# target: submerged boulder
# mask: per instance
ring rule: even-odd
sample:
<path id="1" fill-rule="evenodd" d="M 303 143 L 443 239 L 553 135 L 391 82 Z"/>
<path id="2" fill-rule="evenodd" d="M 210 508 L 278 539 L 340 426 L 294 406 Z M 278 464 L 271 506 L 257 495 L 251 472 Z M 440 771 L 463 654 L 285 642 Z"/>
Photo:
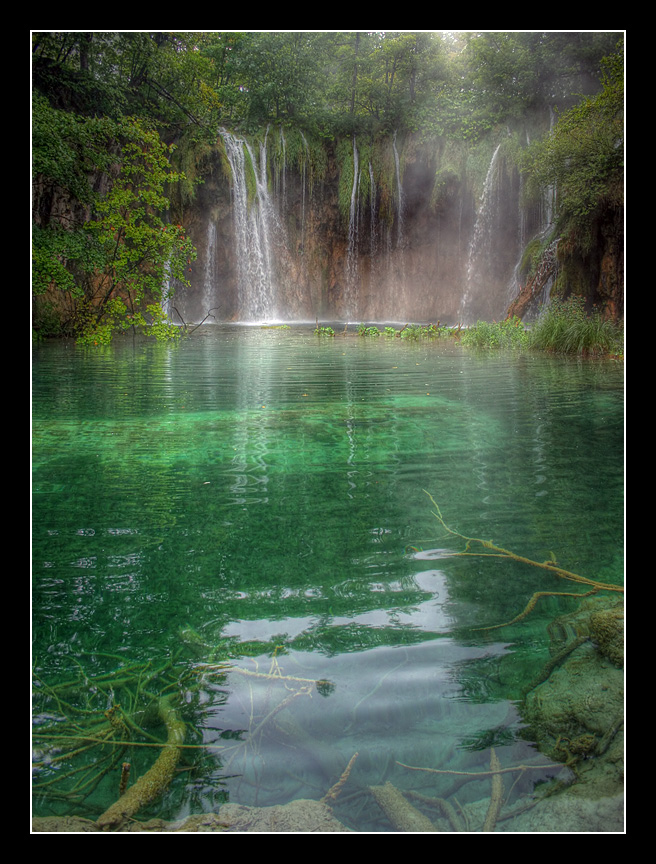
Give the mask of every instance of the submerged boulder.
<path id="1" fill-rule="evenodd" d="M 593 798 L 612 797 L 622 795 L 624 779 L 624 746 L 623 727 L 624 705 L 623 642 L 623 604 L 600 599 L 587 602 L 575 613 L 557 620 L 549 631 L 553 634 L 570 634 L 573 649 L 568 654 L 557 640 L 551 649 L 564 659 L 552 668 L 549 675 L 526 695 L 522 715 L 528 726 L 524 733 L 533 739 L 544 754 L 573 768 L 577 781 L 568 789 L 568 794 Z"/>

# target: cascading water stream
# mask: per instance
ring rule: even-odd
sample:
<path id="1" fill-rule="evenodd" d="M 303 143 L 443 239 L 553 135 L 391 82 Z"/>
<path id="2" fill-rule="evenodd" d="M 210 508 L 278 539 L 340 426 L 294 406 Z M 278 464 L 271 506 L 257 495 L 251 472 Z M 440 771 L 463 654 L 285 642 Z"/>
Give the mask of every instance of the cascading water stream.
<path id="1" fill-rule="evenodd" d="M 498 177 L 498 156 L 501 144 L 498 144 L 494 152 L 488 170 L 480 200 L 480 205 L 475 223 L 472 241 L 470 245 L 467 269 L 467 281 L 466 288 L 461 301 L 458 315 L 461 322 L 465 324 L 474 323 L 470 318 L 471 314 L 470 307 L 473 301 L 487 290 L 485 271 L 489 266 L 492 254 L 493 225 Z"/>
<path id="2" fill-rule="evenodd" d="M 358 198 L 359 176 L 359 156 L 354 135 L 353 144 L 353 179 L 350 204 L 347 255 L 346 293 L 344 305 L 344 311 L 347 318 L 355 314 L 357 303 L 358 251 L 357 245 L 358 235 Z"/>
<path id="3" fill-rule="evenodd" d="M 537 238 L 543 246 L 542 256 L 525 284 L 521 285 L 522 271 L 522 258 L 517 261 L 508 284 L 507 304 L 514 314 L 519 312 L 521 317 L 538 314 L 541 309 L 548 305 L 552 286 L 557 272 L 557 251 L 558 239 L 552 238 L 556 197 L 556 187 L 550 184 L 544 190 L 539 201 L 537 227 L 535 216 L 527 229 L 523 211 L 521 215 L 520 224 L 519 249 L 524 250 L 529 243 Z M 555 119 L 554 112 L 550 108 L 550 131 L 553 130 Z M 526 147 L 530 146 L 530 139 L 527 132 L 526 139 Z"/>
<path id="4" fill-rule="evenodd" d="M 173 304 L 173 295 L 174 291 L 172 285 L 171 266 L 169 261 L 166 266 L 166 275 L 162 289 L 162 296 L 160 304 L 163 313 L 167 321 L 172 322 Z"/>
<path id="5" fill-rule="evenodd" d="M 233 176 L 233 211 L 238 269 L 239 318 L 246 321 L 270 320 L 276 317 L 275 294 L 272 263 L 272 235 L 275 216 L 267 187 L 266 142 L 260 146 L 259 164 L 248 142 L 222 130 L 221 134 Z M 251 168 L 255 183 L 255 193 L 253 200 L 249 200 L 247 172 Z"/>
<path id="6" fill-rule="evenodd" d="M 208 314 L 212 308 L 216 306 L 215 264 L 216 258 L 216 223 L 210 218 L 207 223 L 206 256 L 204 264 L 203 307 L 204 313 Z"/>
<path id="7" fill-rule="evenodd" d="M 305 242 L 306 201 L 307 183 L 307 167 L 310 157 L 309 146 L 305 137 L 301 131 L 300 135 L 304 145 L 305 153 L 302 163 L 301 170 L 301 239 L 302 245 L 304 248 Z"/>
<path id="8" fill-rule="evenodd" d="M 397 248 L 402 248 L 403 243 L 404 225 L 404 198 L 401 180 L 400 163 L 399 155 L 396 144 L 397 133 L 395 131 L 393 139 L 393 148 L 396 174 L 398 202 L 397 205 L 398 210 L 397 217 L 398 221 L 397 230 Z"/>
<path id="9" fill-rule="evenodd" d="M 370 186 L 370 253 L 373 263 L 378 252 L 378 238 L 377 215 L 377 199 L 375 179 L 373 168 L 370 161 L 368 166 Z"/>
<path id="10" fill-rule="evenodd" d="M 281 160 L 281 167 L 282 179 L 280 199 L 281 205 L 284 206 L 286 199 L 286 164 L 287 160 L 286 151 L 286 141 L 282 127 L 280 130 L 280 140 L 282 153 Z"/>

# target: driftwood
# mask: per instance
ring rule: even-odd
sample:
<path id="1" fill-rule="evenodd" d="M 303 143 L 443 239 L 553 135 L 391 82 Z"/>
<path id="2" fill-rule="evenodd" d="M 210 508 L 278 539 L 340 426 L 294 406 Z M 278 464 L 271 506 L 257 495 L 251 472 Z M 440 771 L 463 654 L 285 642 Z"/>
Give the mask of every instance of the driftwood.
<path id="1" fill-rule="evenodd" d="M 371 786 L 370 790 L 377 803 L 385 813 L 396 830 L 403 832 L 422 833 L 439 831 L 431 821 L 407 801 L 400 791 L 388 781 L 382 786 Z"/>
<path id="2" fill-rule="evenodd" d="M 347 781 L 353 766 L 358 756 L 357 750 L 352 757 L 338 780 L 321 799 L 321 803 L 326 804 L 337 798 L 342 788 Z"/>
<path id="3" fill-rule="evenodd" d="M 103 830 L 117 827 L 161 795 L 171 782 L 180 756 L 180 748 L 184 741 L 185 733 L 185 725 L 171 704 L 171 697 L 164 697 L 158 701 L 158 714 L 168 730 L 167 741 L 154 765 L 112 805 L 97 820 L 96 825 Z"/>
<path id="4" fill-rule="evenodd" d="M 469 556 L 480 557 L 503 558 L 543 569 L 562 579 L 575 582 L 587 586 L 590 590 L 584 593 L 578 592 L 574 594 L 570 592 L 538 592 L 534 593 L 523 611 L 510 621 L 501 624 L 474 629 L 487 631 L 509 626 L 522 620 L 534 609 L 539 599 L 545 596 L 572 596 L 585 597 L 602 590 L 620 593 L 624 594 L 624 587 L 591 579 L 566 570 L 558 566 L 554 560 L 539 562 L 517 554 L 486 540 L 466 536 L 446 525 L 439 507 L 430 493 L 424 490 L 435 508 L 433 514 L 441 525 L 448 533 L 465 541 L 465 546 L 462 551 L 448 553 L 447 557 L 465 557 Z M 476 551 L 478 546 L 482 547 L 483 551 Z"/>
<path id="5" fill-rule="evenodd" d="M 493 747 L 491 748 L 490 769 L 493 773 L 491 782 L 492 790 L 491 798 L 483 828 L 483 832 L 493 832 L 501 809 L 503 798 L 503 782 L 500 773 L 501 765 Z"/>

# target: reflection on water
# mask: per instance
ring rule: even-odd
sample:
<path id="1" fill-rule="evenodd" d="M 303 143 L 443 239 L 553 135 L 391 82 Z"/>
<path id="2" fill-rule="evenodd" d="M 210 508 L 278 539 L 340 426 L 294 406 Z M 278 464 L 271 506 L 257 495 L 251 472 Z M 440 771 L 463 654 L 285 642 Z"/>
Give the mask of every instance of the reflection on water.
<path id="1" fill-rule="evenodd" d="M 88 732 L 87 722 L 107 731 L 106 712 L 120 701 L 126 715 L 125 758 L 143 773 L 154 760 L 143 736 L 166 737 L 144 710 L 160 693 L 173 694 L 187 729 L 185 758 L 166 795 L 144 812 L 171 819 L 231 802 L 261 806 L 324 797 L 356 755 L 333 810 L 346 826 L 359 831 L 399 831 L 368 790 L 388 783 L 410 794 L 448 801 L 464 830 L 481 830 L 492 795 L 489 771 L 493 753 L 503 767 L 524 766 L 504 777 L 504 806 L 496 830 L 560 830 L 556 807 L 529 829 L 507 817 L 524 811 L 550 780 L 570 783 L 574 775 L 559 752 L 540 753 L 522 712 L 524 696 L 557 652 L 552 623 L 580 607 L 575 597 L 544 596 L 525 620 L 500 630 L 478 630 L 515 619 L 536 592 L 576 592 L 548 574 L 510 561 L 451 557 L 463 544 L 440 528 L 424 489 L 435 497 L 448 524 L 462 534 L 486 538 L 536 561 L 557 560 L 561 568 L 619 585 L 623 574 L 622 499 L 623 370 L 615 364 L 519 354 L 475 354 L 448 342 L 406 343 L 401 339 L 317 338 L 309 328 L 284 331 L 222 327 L 202 329 L 176 347 L 127 342 L 93 354 L 63 344 L 38 346 L 34 355 L 33 490 L 33 655 L 35 674 L 35 727 L 46 744 L 54 726 Z M 93 772 L 99 756 L 91 749 L 83 769 L 39 743 L 35 769 L 35 815 L 75 812 L 96 818 L 116 796 L 118 765 Z M 615 830 L 622 810 L 610 792 L 561 830 Z M 446 831 L 454 828 L 439 809 L 430 816 Z"/>

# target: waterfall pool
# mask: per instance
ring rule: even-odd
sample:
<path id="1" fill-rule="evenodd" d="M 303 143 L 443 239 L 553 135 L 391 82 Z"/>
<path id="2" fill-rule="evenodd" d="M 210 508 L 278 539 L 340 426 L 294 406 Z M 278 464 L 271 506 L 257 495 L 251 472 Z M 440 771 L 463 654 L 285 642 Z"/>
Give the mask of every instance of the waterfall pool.
<path id="1" fill-rule="evenodd" d="M 622 595 L 609 590 L 578 598 L 590 587 L 508 556 L 455 555 L 467 549 L 462 536 L 483 539 L 525 558 L 613 586 L 624 584 L 624 368 L 613 361 L 465 349 L 451 341 L 316 335 L 311 325 L 279 329 L 229 325 L 202 327 L 175 346 L 128 339 L 92 352 L 63 342 L 38 344 L 33 355 L 32 545 L 33 815 L 98 818 L 118 796 L 122 764 L 130 764 L 129 786 L 153 767 L 168 733 L 154 707 L 166 699 L 185 726 L 184 746 L 169 784 L 135 818 L 173 820 L 235 804 L 261 808 L 324 798 L 341 824 L 357 832 L 402 831 L 405 804 L 443 831 L 482 831 L 490 818 L 495 831 L 622 831 L 622 671 L 589 636 L 589 614 L 617 613 Z M 373 793 L 382 788 L 403 794 L 387 811 Z"/>

